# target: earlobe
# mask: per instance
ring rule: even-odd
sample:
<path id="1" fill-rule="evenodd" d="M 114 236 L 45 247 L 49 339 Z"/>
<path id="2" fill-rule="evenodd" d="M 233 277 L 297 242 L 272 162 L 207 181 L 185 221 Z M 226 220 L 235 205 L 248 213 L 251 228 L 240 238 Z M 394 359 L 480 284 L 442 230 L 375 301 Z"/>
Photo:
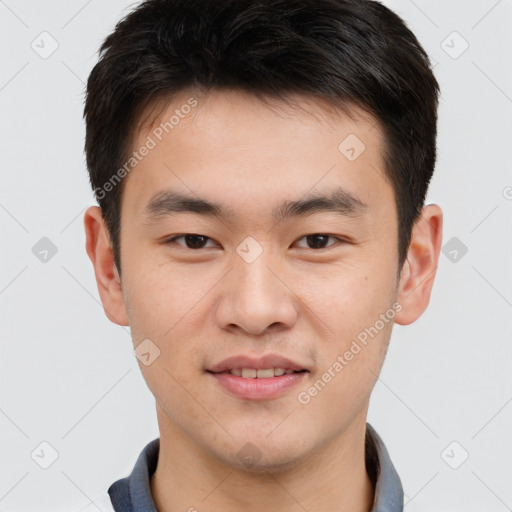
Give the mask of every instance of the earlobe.
<path id="1" fill-rule="evenodd" d="M 93 265 L 99 293 L 104 309 L 106 316 L 114 323 L 125 326 L 129 325 L 128 316 L 126 310 L 122 288 L 121 280 L 117 269 L 115 265 L 113 251 L 110 242 L 110 238 L 100 208 L 96 206 L 92 206 L 87 209 L 84 215 L 84 224 L 86 236 L 86 251 Z"/>
<path id="2" fill-rule="evenodd" d="M 395 322 L 402 325 L 409 325 L 418 319 L 428 306 L 438 264 L 442 241 L 442 229 L 443 213 L 439 206 L 432 204 L 423 208 L 420 218 L 416 222 L 413 229 L 407 257 L 402 269 L 398 290 L 397 300 L 402 306 L 401 311 L 395 315 Z"/>

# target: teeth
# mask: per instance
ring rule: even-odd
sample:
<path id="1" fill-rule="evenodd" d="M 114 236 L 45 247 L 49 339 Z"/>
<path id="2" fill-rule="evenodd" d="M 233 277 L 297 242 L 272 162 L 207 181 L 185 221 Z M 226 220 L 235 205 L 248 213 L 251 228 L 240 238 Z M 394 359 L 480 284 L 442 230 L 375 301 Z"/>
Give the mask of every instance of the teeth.
<path id="1" fill-rule="evenodd" d="M 257 378 L 265 378 L 274 377 L 274 369 L 270 368 L 272 369 L 258 369 L 257 372 Z"/>
<path id="2" fill-rule="evenodd" d="M 232 375 L 239 376 L 246 378 L 268 378 L 281 376 L 281 375 L 294 373 L 294 370 L 286 370 L 283 368 L 279 368 L 259 369 L 243 368 L 241 369 L 233 369 L 229 371 Z"/>

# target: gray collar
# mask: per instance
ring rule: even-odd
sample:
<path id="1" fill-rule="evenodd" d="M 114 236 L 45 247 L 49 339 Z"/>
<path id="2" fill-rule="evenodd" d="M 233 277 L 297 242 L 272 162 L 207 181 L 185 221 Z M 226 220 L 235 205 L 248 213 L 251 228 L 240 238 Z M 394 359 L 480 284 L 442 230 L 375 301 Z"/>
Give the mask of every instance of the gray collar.
<path id="1" fill-rule="evenodd" d="M 151 493 L 150 484 L 150 478 L 156 469 L 158 460 L 160 439 L 157 438 L 147 444 L 139 456 L 130 476 L 116 481 L 109 487 L 108 492 L 114 508 L 116 512 L 157 512 Z M 387 450 L 382 440 L 372 426 L 367 423 L 365 442 L 365 457 L 367 471 L 375 487 L 375 499 L 371 512 L 403 512 L 403 491 L 400 479 L 392 463 Z"/>

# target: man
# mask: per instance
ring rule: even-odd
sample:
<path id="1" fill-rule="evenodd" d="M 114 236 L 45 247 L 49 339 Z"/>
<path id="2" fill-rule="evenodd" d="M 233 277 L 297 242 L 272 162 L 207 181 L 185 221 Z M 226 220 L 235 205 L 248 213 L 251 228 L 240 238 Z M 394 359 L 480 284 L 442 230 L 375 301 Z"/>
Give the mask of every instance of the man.
<path id="1" fill-rule="evenodd" d="M 144 448 L 132 473 L 109 486 L 109 508 L 117 511 L 204 512 L 242 510 L 378 512 L 403 510 L 403 488 L 382 440 L 366 420 L 370 395 L 384 361 L 394 322 L 405 326 L 419 318 L 428 305 L 442 240 L 442 210 L 436 205 L 423 205 L 435 164 L 438 87 L 423 48 L 398 16 L 377 2 L 338 0 L 152 0 L 144 2 L 119 23 L 102 45 L 100 59 L 88 79 L 85 110 L 87 165 L 99 205 L 85 212 L 86 245 L 107 317 L 118 325 L 129 325 L 141 372 L 155 397 L 160 436 Z"/>

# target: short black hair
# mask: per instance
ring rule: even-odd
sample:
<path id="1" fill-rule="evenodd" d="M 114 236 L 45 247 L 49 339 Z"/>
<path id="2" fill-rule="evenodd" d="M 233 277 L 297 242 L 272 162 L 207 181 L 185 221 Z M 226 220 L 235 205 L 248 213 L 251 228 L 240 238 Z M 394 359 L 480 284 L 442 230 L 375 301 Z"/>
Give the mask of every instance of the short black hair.
<path id="1" fill-rule="evenodd" d="M 116 174 L 127 160 L 135 127 L 143 108 L 190 87 L 206 92 L 212 89 L 232 89 L 282 99 L 294 93 L 328 101 L 332 105 L 345 109 L 354 104 L 375 116 L 384 134 L 383 156 L 386 176 L 393 188 L 398 219 L 398 269 L 402 267 L 407 255 L 413 227 L 421 211 L 435 166 L 438 98 L 439 88 L 426 53 L 414 35 L 399 16 L 378 2 L 369 0 L 147 0 L 137 6 L 119 22 L 100 48 L 100 58 L 88 77 L 84 114 L 86 125 L 85 151 L 90 180 L 108 230 L 117 269 L 121 272 L 120 247 L 120 215 L 123 184 L 115 186 L 120 174 Z"/>

